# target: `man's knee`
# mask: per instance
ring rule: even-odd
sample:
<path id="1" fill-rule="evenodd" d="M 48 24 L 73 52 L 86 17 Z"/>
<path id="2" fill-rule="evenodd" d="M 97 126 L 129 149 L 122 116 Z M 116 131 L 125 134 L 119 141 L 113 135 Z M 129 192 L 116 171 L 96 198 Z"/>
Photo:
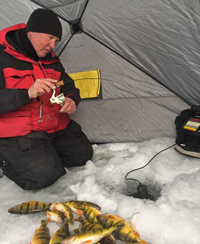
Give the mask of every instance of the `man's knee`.
<path id="1" fill-rule="evenodd" d="M 72 151 L 67 153 L 67 155 L 64 155 L 60 156 L 61 159 L 63 163 L 64 167 L 68 168 L 71 167 L 75 167 L 84 166 L 88 160 L 91 160 L 93 156 L 93 149 L 91 144 L 87 139 L 84 144 L 83 142 L 81 145 L 77 145 L 77 148 L 73 148 L 75 149 Z"/>
<path id="2" fill-rule="evenodd" d="M 91 144 L 89 140 L 85 134 L 81 129 L 81 126 L 74 121 L 72 119 L 70 123 L 64 130 L 57 132 L 56 144 L 55 142 L 54 145 L 57 153 L 60 157 L 63 164 L 66 168 L 70 167 L 74 167 L 81 166 L 85 165 L 87 161 L 92 159 L 93 153 L 93 149 Z"/>
<path id="3" fill-rule="evenodd" d="M 77 161 L 77 166 L 81 166 L 85 165 L 87 161 L 92 159 L 93 155 L 93 150 L 92 146 L 88 140 L 88 144 L 87 142 L 84 146 L 85 146 L 85 154 L 84 152 L 81 156 L 80 154 Z"/>
<path id="4" fill-rule="evenodd" d="M 59 178 L 65 174 L 67 172 L 62 168 L 56 172 L 56 170 L 52 168 L 53 169 L 42 167 L 35 167 L 35 170 L 30 170 L 23 172 L 19 172 L 14 169 L 10 163 L 6 160 L 2 168 L 5 175 L 23 189 L 26 190 L 32 190 L 41 189 L 49 186 L 56 182 Z"/>
<path id="5" fill-rule="evenodd" d="M 49 174 L 48 173 L 46 170 L 42 170 L 39 175 L 37 174 L 34 176 L 33 175 L 29 174 L 24 175 L 25 186 L 24 189 L 26 190 L 41 189 L 50 186 L 54 183 L 62 176 L 66 173 L 65 170 L 64 170 L 58 174 L 58 172 L 56 172 Z M 34 181 L 31 180 L 31 177 L 33 180 L 33 176 L 34 177 Z"/>

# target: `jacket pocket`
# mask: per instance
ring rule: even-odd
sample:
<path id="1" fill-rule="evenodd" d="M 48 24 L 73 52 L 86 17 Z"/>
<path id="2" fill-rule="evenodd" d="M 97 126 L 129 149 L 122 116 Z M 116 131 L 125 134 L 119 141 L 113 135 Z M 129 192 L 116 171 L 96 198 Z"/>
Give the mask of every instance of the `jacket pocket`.
<path id="1" fill-rule="evenodd" d="M 45 76 L 47 78 L 55 79 L 55 80 L 59 81 L 60 80 L 61 72 L 53 70 L 54 69 L 44 69 L 45 73 L 46 73 Z"/>
<path id="2" fill-rule="evenodd" d="M 4 72 L 5 82 L 5 88 L 15 89 L 19 88 L 20 89 L 28 89 L 34 82 L 34 81 L 31 70 L 19 70 L 11 68 L 6 68 L 2 71 Z"/>

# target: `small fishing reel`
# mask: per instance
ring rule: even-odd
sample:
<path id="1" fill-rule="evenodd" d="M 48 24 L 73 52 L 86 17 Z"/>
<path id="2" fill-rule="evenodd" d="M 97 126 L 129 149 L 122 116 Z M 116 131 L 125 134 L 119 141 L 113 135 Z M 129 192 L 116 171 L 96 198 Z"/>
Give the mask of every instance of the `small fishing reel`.
<path id="1" fill-rule="evenodd" d="M 50 99 L 51 104 L 57 103 L 58 104 L 62 106 L 64 105 L 65 97 L 63 93 L 62 93 L 57 96 L 55 96 L 55 90 L 53 90 L 53 93 L 51 98 Z"/>

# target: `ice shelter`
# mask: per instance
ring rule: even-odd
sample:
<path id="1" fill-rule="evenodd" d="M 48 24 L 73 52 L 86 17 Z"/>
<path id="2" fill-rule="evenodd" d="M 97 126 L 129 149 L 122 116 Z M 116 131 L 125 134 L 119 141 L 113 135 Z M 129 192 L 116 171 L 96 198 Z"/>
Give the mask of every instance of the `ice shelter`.
<path id="1" fill-rule="evenodd" d="M 81 125 L 83 130 L 93 143 L 126 142 L 142 141 L 156 137 L 168 136 L 174 137 L 176 133 L 174 121 L 180 111 L 189 108 L 191 104 L 198 105 L 200 97 L 200 5 L 200 0 L 86 0 L 0 0 L 0 11 L 1 15 L 0 29 L 19 23 L 26 23 L 33 10 L 39 8 L 45 8 L 53 10 L 60 18 L 63 28 L 63 37 L 56 47 L 55 52 L 60 58 L 65 68 L 67 73 L 71 74 L 88 71 L 99 70 L 100 79 L 98 96 L 92 98 L 82 99 L 76 112 L 71 117 Z M 88 82 L 93 81 L 86 78 L 82 81 Z"/>

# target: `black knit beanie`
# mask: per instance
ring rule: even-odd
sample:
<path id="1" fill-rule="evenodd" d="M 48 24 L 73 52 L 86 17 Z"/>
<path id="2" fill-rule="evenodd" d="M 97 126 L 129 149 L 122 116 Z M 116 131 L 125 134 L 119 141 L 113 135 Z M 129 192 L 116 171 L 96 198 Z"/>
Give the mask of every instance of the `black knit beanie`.
<path id="1" fill-rule="evenodd" d="M 27 32 L 31 31 L 34 32 L 45 33 L 53 35 L 57 37 L 61 40 L 62 34 L 62 26 L 57 16 L 52 10 L 40 9 L 36 9 L 31 15 L 27 23 L 26 30 Z"/>

